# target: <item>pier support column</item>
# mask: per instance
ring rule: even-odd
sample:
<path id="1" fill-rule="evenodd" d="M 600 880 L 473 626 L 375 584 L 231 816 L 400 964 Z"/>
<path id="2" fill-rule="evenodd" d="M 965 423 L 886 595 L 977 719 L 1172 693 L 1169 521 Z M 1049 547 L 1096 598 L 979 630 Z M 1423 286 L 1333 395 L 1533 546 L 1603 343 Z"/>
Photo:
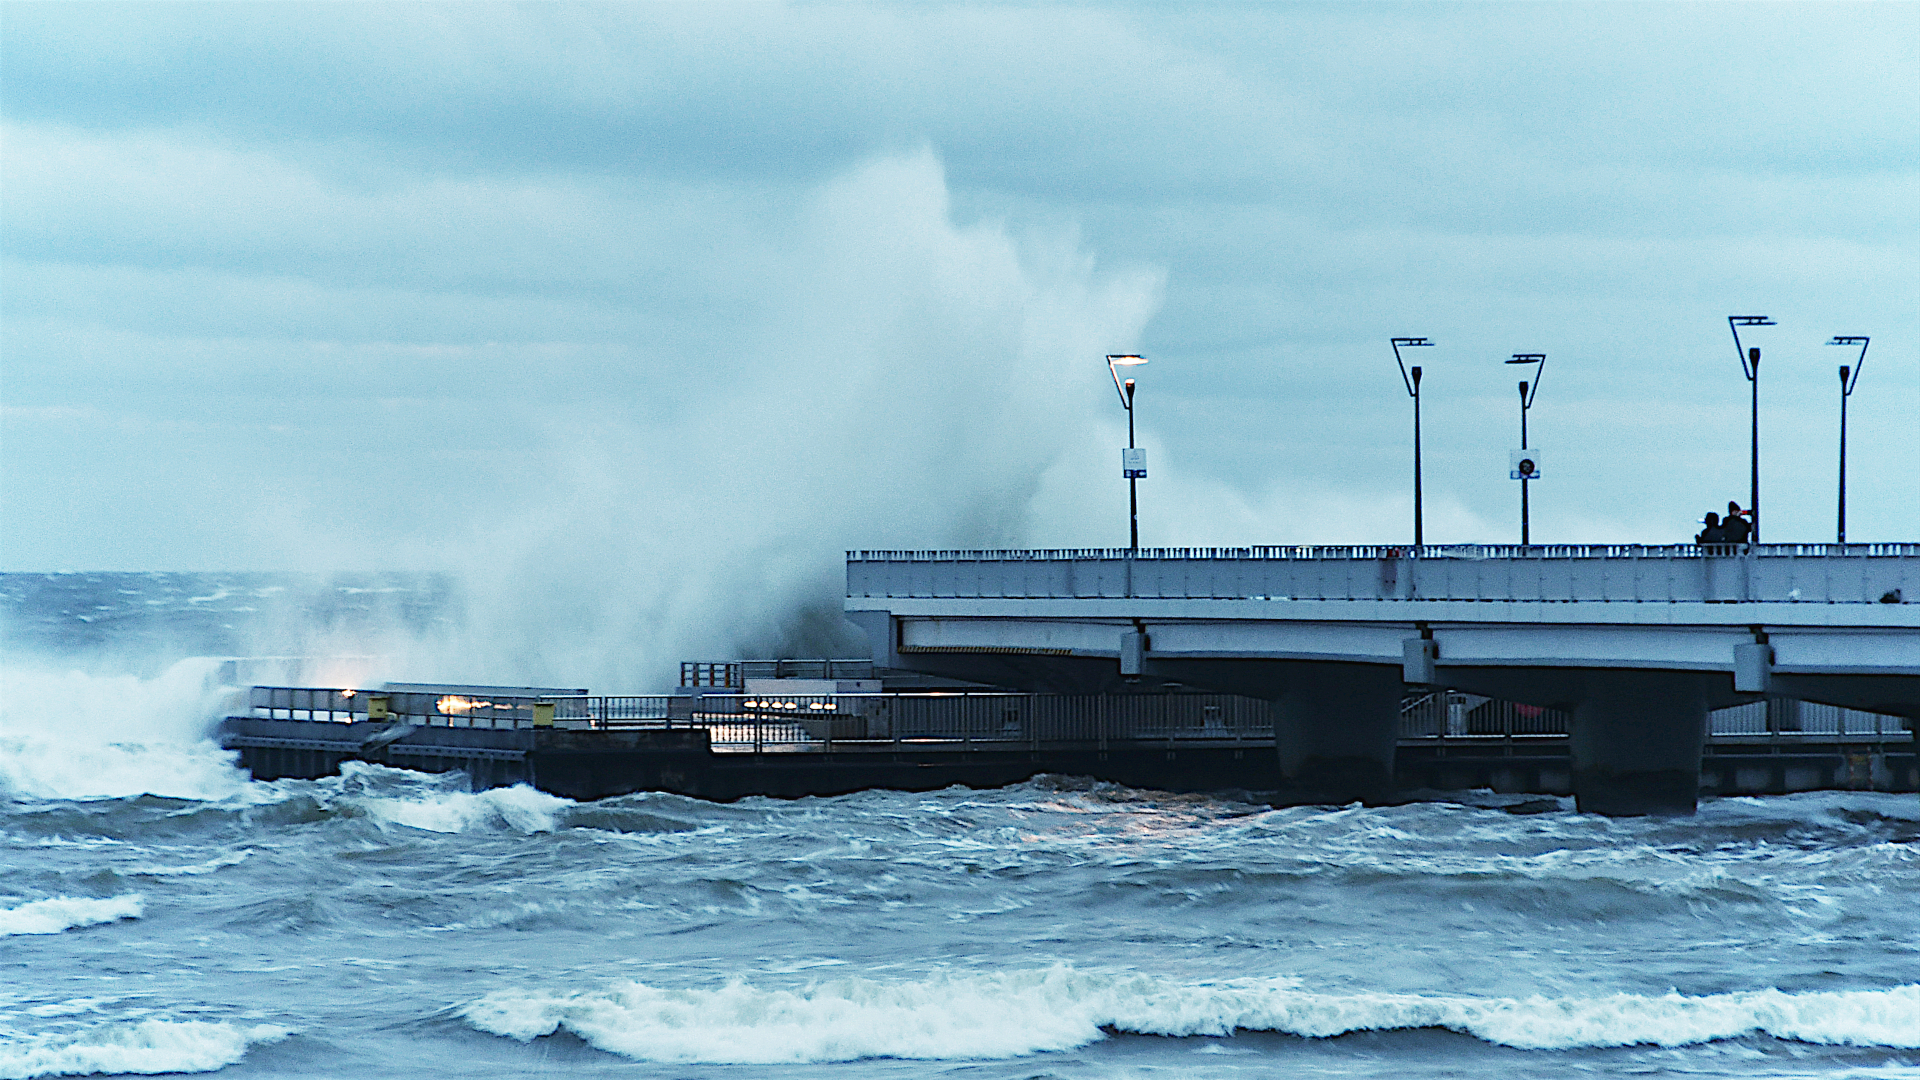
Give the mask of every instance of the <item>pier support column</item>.
<path id="1" fill-rule="evenodd" d="M 1702 675 L 1682 672 L 1621 672 L 1591 674 L 1583 698 L 1575 705 L 1570 742 L 1573 787 L 1579 812 L 1620 816 L 1654 814 L 1691 814 L 1696 810 L 1709 701 L 1710 680 Z"/>
<path id="2" fill-rule="evenodd" d="M 1274 700 L 1276 745 L 1286 795 L 1303 801 L 1316 802 L 1382 801 L 1394 792 L 1393 769 L 1403 688 L 1399 666 L 1330 663 L 1289 665 L 1286 689 Z"/>

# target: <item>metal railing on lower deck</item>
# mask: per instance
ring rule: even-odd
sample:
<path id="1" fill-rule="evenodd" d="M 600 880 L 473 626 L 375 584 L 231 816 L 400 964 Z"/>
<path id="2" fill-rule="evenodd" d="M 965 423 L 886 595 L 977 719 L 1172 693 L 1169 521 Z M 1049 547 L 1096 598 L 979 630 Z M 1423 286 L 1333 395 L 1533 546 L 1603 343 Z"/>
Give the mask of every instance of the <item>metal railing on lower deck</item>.
<path id="1" fill-rule="evenodd" d="M 1158 741 L 1181 743 L 1271 740 L 1274 727 L 1268 703 L 1227 695 L 1057 695 L 989 692 L 919 693 L 899 692 L 823 696 L 707 694 L 692 699 L 662 696 L 561 698 L 554 701 L 556 724 L 600 729 L 706 727 L 716 749 L 820 748 L 888 745 L 910 747 Z"/>
<path id="2" fill-rule="evenodd" d="M 1715 711 L 1712 715 L 1711 737 L 1744 740 L 1766 738 L 1785 742 L 1800 741 L 1871 742 L 1895 741 L 1912 738 L 1914 721 L 1901 717 L 1785 698 L 1771 698 Z"/>
<path id="3" fill-rule="evenodd" d="M 1402 705 L 1400 735 L 1402 739 L 1453 738 L 1519 738 L 1565 737 L 1570 729 L 1571 715 L 1564 711 L 1454 691 L 1437 691 L 1411 697 Z"/>
<path id="4" fill-rule="evenodd" d="M 1901 717 L 1777 697 L 1711 711 L 1708 723 L 1708 739 L 1743 741 L 1761 737 L 1789 741 L 1880 742 L 1911 738 L 1914 722 Z M 1437 691 L 1408 698 L 1401 711 L 1401 738 L 1407 740 L 1444 739 L 1478 740 L 1566 738 L 1571 729 L 1571 713 L 1455 691 Z"/>
<path id="5" fill-rule="evenodd" d="M 552 697 L 543 699 L 389 694 L 377 691 L 255 686 L 249 697 L 253 716 L 352 723 L 366 720 L 369 698 L 386 697 L 392 720 L 436 726 L 515 728 L 533 727 L 536 704 L 552 704 L 555 725 L 563 729 L 706 728 L 715 749 L 791 750 L 886 744 L 918 747 L 1159 741 L 1175 744 L 1271 742 L 1275 727 L 1268 702 L 1230 695 L 1180 694 L 1061 695 L 990 692 L 904 692 L 813 696 L 725 694 Z M 1503 740 L 1548 741 L 1566 738 L 1572 719 L 1568 712 L 1451 691 L 1440 691 L 1408 698 L 1400 713 L 1402 740 Z M 1911 738 L 1912 723 L 1904 718 L 1785 699 L 1771 699 L 1712 712 L 1708 736 L 1717 740 L 1885 742 Z"/>

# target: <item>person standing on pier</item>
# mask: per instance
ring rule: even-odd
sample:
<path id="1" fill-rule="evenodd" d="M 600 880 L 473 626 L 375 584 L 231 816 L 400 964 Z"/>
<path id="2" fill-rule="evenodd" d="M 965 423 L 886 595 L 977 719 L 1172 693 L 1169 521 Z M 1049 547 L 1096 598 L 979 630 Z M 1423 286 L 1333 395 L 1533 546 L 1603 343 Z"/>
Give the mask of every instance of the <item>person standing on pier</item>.
<path id="1" fill-rule="evenodd" d="M 1752 526 L 1743 516 L 1743 512 L 1737 502 L 1730 501 L 1728 505 L 1728 514 L 1723 523 L 1724 542 L 1734 544 L 1743 544 L 1747 542 L 1752 531 Z"/>

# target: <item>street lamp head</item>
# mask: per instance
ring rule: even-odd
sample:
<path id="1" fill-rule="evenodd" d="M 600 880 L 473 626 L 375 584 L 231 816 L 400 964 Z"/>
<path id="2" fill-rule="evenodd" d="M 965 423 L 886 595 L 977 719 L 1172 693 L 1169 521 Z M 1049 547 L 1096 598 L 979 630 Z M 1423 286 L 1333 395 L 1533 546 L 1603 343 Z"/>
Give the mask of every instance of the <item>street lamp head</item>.
<path id="1" fill-rule="evenodd" d="M 1110 352 L 1106 357 L 1106 372 L 1114 378 L 1114 392 L 1119 395 L 1119 402 L 1130 414 L 1133 409 L 1133 379 L 1129 379 L 1124 387 L 1119 384 L 1119 368 L 1124 367 L 1138 367 L 1146 362 L 1146 357 L 1128 352 Z"/>
<path id="2" fill-rule="evenodd" d="M 1136 366 L 1148 363 L 1147 358 L 1134 354 L 1107 354 L 1105 358 L 1117 392 L 1124 407 L 1131 412 L 1134 380 L 1128 379 L 1123 389 L 1118 372 L 1118 366 Z"/>
<path id="3" fill-rule="evenodd" d="M 1424 337 L 1394 337 L 1390 339 L 1397 364 L 1403 375 L 1403 384 L 1410 396 L 1417 397 L 1420 377 L 1420 367 L 1412 367 L 1410 375 L 1407 365 L 1399 352 L 1402 347 L 1430 347 L 1436 344 Z"/>
<path id="4" fill-rule="evenodd" d="M 1767 316 L 1755 315 L 1736 316 L 1731 314 L 1727 319 L 1742 364 L 1745 377 L 1750 381 L 1756 381 L 1759 353 L 1757 349 L 1748 350 L 1742 346 L 1738 331 L 1741 326 L 1772 326 L 1777 324 Z"/>
<path id="5" fill-rule="evenodd" d="M 1869 336 L 1859 335 L 1839 335 L 1832 338 L 1827 344 L 1831 346 L 1859 346 L 1860 351 L 1855 364 L 1850 366 L 1853 379 L 1849 380 L 1849 367 L 1845 366 L 1841 368 L 1843 393 L 1850 396 L 1853 386 L 1857 382 L 1859 374 L 1864 369 L 1864 361 L 1870 340 Z"/>
<path id="6" fill-rule="evenodd" d="M 1531 382 L 1523 381 L 1519 383 L 1523 411 L 1530 407 L 1532 398 L 1529 394 L 1530 387 L 1536 394 L 1547 357 L 1545 353 L 1516 353 L 1503 363 L 1510 365 L 1520 365 L 1531 364 L 1536 365 L 1535 377 Z"/>

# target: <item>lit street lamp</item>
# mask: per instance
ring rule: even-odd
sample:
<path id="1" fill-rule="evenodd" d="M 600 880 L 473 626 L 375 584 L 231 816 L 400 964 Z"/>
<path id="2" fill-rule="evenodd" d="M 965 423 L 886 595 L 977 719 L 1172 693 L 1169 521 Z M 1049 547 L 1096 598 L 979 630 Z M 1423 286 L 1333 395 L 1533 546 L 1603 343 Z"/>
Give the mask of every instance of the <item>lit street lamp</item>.
<path id="1" fill-rule="evenodd" d="M 1138 552 L 1138 523 L 1137 480 L 1146 476 L 1145 450 L 1135 446 L 1134 409 L 1135 380 L 1130 378 L 1122 381 L 1117 372 L 1118 366 L 1136 366 L 1148 363 L 1147 358 L 1132 354 L 1108 354 L 1106 359 L 1122 404 L 1128 414 L 1129 442 L 1123 454 L 1123 474 L 1129 483 L 1130 511 L 1130 557 Z"/>
<path id="2" fill-rule="evenodd" d="M 1390 340 L 1403 377 L 1403 384 L 1414 403 L 1414 545 L 1417 549 L 1424 544 L 1422 490 L 1421 435 L 1420 401 L 1419 392 L 1422 370 L 1417 364 L 1409 369 L 1400 353 L 1401 347 L 1429 347 L 1435 344 L 1423 337 L 1395 337 Z"/>
<path id="3" fill-rule="evenodd" d="M 1518 383 L 1520 403 L 1521 437 L 1520 450 L 1528 450 L 1528 413 L 1537 390 L 1546 359 L 1546 354 L 1514 354 L 1505 363 L 1511 365 L 1535 364 L 1535 373 L 1531 382 L 1523 380 Z M 1523 453 L 1516 463 L 1511 475 L 1521 481 L 1521 546 L 1530 546 L 1529 494 L 1528 484 L 1539 472 L 1534 458 Z"/>
<path id="4" fill-rule="evenodd" d="M 1776 322 L 1765 316 L 1729 316 L 1728 320 L 1743 367 L 1743 371 L 1752 388 L 1751 451 L 1751 479 L 1748 511 L 1752 519 L 1749 543 L 1760 543 L 1760 473 L 1758 407 L 1758 371 L 1761 354 L 1758 347 L 1743 350 L 1738 333 L 1739 326 L 1773 326 Z"/>
<path id="5" fill-rule="evenodd" d="M 1833 346 L 1849 346 L 1857 344 L 1861 350 L 1855 365 L 1840 365 L 1838 370 L 1841 389 L 1839 439 L 1839 463 L 1837 513 L 1837 543 L 1844 545 L 1846 541 L 1846 430 L 1847 401 L 1857 383 L 1870 340 L 1868 336 L 1835 336 L 1827 344 Z"/>

